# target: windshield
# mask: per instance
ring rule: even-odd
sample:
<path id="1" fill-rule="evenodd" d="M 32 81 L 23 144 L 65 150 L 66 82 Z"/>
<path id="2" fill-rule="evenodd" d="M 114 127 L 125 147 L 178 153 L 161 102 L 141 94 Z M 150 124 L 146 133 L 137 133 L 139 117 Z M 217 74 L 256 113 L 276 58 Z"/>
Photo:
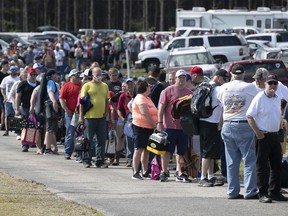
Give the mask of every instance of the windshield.
<path id="1" fill-rule="evenodd" d="M 213 59 L 209 54 L 208 52 L 204 52 L 202 53 L 186 54 L 176 55 L 172 55 L 168 64 L 168 67 L 176 67 L 193 65 L 208 64 L 214 64 Z"/>

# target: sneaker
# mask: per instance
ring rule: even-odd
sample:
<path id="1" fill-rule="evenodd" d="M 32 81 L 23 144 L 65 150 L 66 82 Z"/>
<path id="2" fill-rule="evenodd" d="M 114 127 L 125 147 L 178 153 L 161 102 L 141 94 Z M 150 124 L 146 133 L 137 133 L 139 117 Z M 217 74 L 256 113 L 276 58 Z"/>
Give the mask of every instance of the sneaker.
<path id="1" fill-rule="evenodd" d="M 83 166 L 86 168 L 90 168 L 91 164 L 92 166 L 91 162 L 83 162 Z"/>
<path id="2" fill-rule="evenodd" d="M 55 153 L 50 149 L 46 149 L 44 153 L 44 155 L 53 155 Z"/>
<path id="3" fill-rule="evenodd" d="M 284 196 L 279 192 L 277 193 L 269 193 L 269 195 L 272 200 L 279 201 L 288 201 L 288 198 Z"/>
<path id="4" fill-rule="evenodd" d="M 21 136 L 19 135 L 17 135 L 16 140 L 21 140 Z"/>
<path id="5" fill-rule="evenodd" d="M 189 179 L 187 175 L 183 173 L 179 176 L 178 173 L 178 171 L 176 171 L 176 180 L 177 182 L 190 183 L 193 181 Z"/>
<path id="6" fill-rule="evenodd" d="M 138 173 L 140 172 L 137 172 L 134 174 L 133 175 L 131 178 L 135 180 L 143 180 L 142 176 Z"/>
<path id="7" fill-rule="evenodd" d="M 132 167 L 132 163 L 131 162 L 127 162 L 126 167 Z"/>
<path id="8" fill-rule="evenodd" d="M 3 135 L 4 136 L 9 136 L 9 132 L 6 131 Z"/>
<path id="9" fill-rule="evenodd" d="M 263 195 L 259 195 L 259 202 L 264 203 L 272 203 L 272 199 L 266 194 L 261 194 Z"/>
<path id="10" fill-rule="evenodd" d="M 201 179 L 198 184 L 199 187 L 211 187 L 214 185 L 210 182 L 209 182 L 207 178 L 203 178 L 205 179 Z"/>
<path id="11" fill-rule="evenodd" d="M 141 175 L 143 176 L 142 177 L 145 179 L 150 179 L 150 175 L 148 171 L 147 171 Z"/>
<path id="12" fill-rule="evenodd" d="M 108 168 L 108 164 L 102 161 L 96 161 L 94 165 L 94 167 L 99 168 Z"/>
<path id="13" fill-rule="evenodd" d="M 42 155 L 42 153 L 41 149 L 38 149 L 36 152 L 37 155 Z"/>
<path id="14" fill-rule="evenodd" d="M 58 148 L 54 148 L 53 152 L 54 154 L 58 154 Z"/>
<path id="15" fill-rule="evenodd" d="M 71 155 L 66 153 L 65 152 L 64 157 L 66 160 L 70 160 L 71 159 Z"/>
<path id="16" fill-rule="evenodd" d="M 163 171 L 160 175 L 160 180 L 158 181 L 163 182 L 167 182 L 168 180 L 168 174 L 164 172 Z"/>
<path id="17" fill-rule="evenodd" d="M 223 186 L 225 181 L 223 180 L 225 179 L 219 178 L 218 178 L 214 176 L 215 177 L 213 177 L 207 181 L 211 182 L 209 183 L 212 183 L 213 186 Z"/>
<path id="18" fill-rule="evenodd" d="M 75 162 L 78 163 L 82 163 L 82 159 L 78 158 L 76 158 Z"/>

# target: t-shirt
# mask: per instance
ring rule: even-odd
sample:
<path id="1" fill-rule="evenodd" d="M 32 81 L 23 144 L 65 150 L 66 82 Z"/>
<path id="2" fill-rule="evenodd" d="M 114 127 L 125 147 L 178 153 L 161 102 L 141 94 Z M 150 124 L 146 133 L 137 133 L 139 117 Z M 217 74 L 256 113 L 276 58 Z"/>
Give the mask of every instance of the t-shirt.
<path id="1" fill-rule="evenodd" d="M 253 99 L 246 113 L 246 116 L 250 116 L 250 117 L 254 118 L 257 128 L 260 130 L 268 132 L 278 132 L 280 128 L 281 116 L 281 99 L 279 96 L 273 97 L 269 97 L 264 93 L 268 94 L 267 93 L 263 91 L 259 93 L 253 98 Z"/>
<path id="2" fill-rule="evenodd" d="M 107 100 L 110 98 L 109 94 L 109 90 L 107 84 L 102 82 L 98 84 L 91 82 L 89 82 L 84 84 L 81 90 L 81 98 L 82 98 L 88 93 L 90 96 L 90 100 L 93 105 L 93 107 L 89 109 L 85 115 L 85 118 L 101 118 L 105 117 L 106 107 Z"/>
<path id="3" fill-rule="evenodd" d="M 132 97 L 130 96 L 128 91 L 123 93 L 122 93 L 119 98 L 118 105 L 117 103 L 117 108 L 122 114 L 124 118 L 126 118 L 130 111 L 129 110 L 127 106 L 130 101 L 131 101 Z"/>
<path id="4" fill-rule="evenodd" d="M 173 105 L 173 102 L 179 98 L 187 95 L 191 95 L 192 93 L 192 91 L 185 87 L 183 88 L 179 88 L 178 86 L 175 85 L 169 86 L 161 92 L 159 103 L 164 105 L 165 107 L 163 118 L 163 120 L 164 128 L 175 129 L 181 130 L 182 128 L 179 119 L 173 119 L 171 113 Z"/>
<path id="5" fill-rule="evenodd" d="M 55 50 L 54 51 L 56 62 L 56 66 L 62 66 L 63 64 L 63 63 L 65 56 L 65 52 L 61 49 L 57 50 L 59 51 Z"/>
<path id="6" fill-rule="evenodd" d="M 217 96 L 218 99 L 223 107 L 223 120 L 226 121 L 233 121 L 246 120 L 246 113 L 251 102 L 255 95 L 258 93 L 256 87 L 251 83 L 247 83 L 243 81 L 239 80 L 235 80 L 228 83 L 223 84 L 220 88 L 220 90 Z"/>
<path id="7" fill-rule="evenodd" d="M 0 85 L 2 81 L 7 75 L 8 77 L 8 74 L 3 74 L 5 73 L 0 72 Z M 3 98 L 2 94 L 0 92 L 0 98 Z"/>
<path id="8" fill-rule="evenodd" d="M 56 100 L 60 99 L 59 98 L 59 87 L 58 83 L 57 83 L 52 80 L 48 80 L 47 85 L 47 94 L 49 94 L 49 92 L 53 92 Z M 49 100 L 49 95 L 47 95 L 47 96 Z"/>
<path id="9" fill-rule="evenodd" d="M 73 114 L 77 105 L 78 99 L 78 98 L 81 88 L 81 83 L 75 84 L 71 82 L 68 82 L 61 88 L 59 98 L 60 98 L 66 101 L 67 106 L 69 110 L 70 110 Z"/>
<path id="10" fill-rule="evenodd" d="M 17 93 L 21 93 L 21 106 L 27 108 L 31 107 L 30 106 L 30 101 L 33 90 L 39 85 L 39 82 L 36 82 L 36 85 L 33 86 L 28 83 L 27 80 L 25 80 L 20 82 L 17 88 Z"/>
<path id="11" fill-rule="evenodd" d="M 149 114 L 148 112 L 146 115 L 150 115 L 155 124 L 158 122 L 158 111 L 154 104 L 150 98 L 145 96 L 141 94 L 137 94 L 133 101 L 132 110 L 132 114 L 133 118 L 132 123 L 137 126 L 139 127 L 153 129 L 144 116 L 144 114 L 140 112 L 139 106 L 145 104 L 147 105 Z"/>
<path id="12" fill-rule="evenodd" d="M 19 77 L 18 76 L 14 77 L 13 78 L 10 74 L 9 76 L 7 76 L 2 80 L 1 84 L 1 88 L 6 90 L 6 92 L 7 102 L 11 102 L 12 104 L 12 101 L 10 95 L 11 90 L 14 83 L 19 80 Z"/>
<path id="13" fill-rule="evenodd" d="M 119 81 L 115 82 L 111 82 L 110 79 L 107 83 L 108 86 L 110 91 L 111 91 L 115 94 L 116 94 L 122 90 L 122 83 Z"/>
<path id="14" fill-rule="evenodd" d="M 110 52 L 112 45 L 110 42 L 104 42 L 103 44 L 104 52 L 104 56 L 109 56 L 110 54 Z"/>

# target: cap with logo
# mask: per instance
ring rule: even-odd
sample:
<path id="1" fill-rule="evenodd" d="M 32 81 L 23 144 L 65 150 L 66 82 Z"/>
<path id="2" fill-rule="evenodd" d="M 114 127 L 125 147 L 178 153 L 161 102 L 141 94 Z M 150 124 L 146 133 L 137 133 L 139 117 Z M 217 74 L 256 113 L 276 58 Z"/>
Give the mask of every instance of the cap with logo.
<path id="1" fill-rule="evenodd" d="M 202 68 L 198 66 L 195 66 L 191 68 L 189 73 L 190 75 L 195 74 L 203 74 L 203 69 Z"/>
<path id="2" fill-rule="evenodd" d="M 239 64 L 235 64 L 232 68 L 231 73 L 234 74 L 240 74 L 244 73 L 244 67 L 243 66 Z"/>
<path id="3" fill-rule="evenodd" d="M 77 69 L 72 69 L 69 74 L 68 76 L 70 77 L 79 75 L 82 73 Z"/>
<path id="4" fill-rule="evenodd" d="M 269 71 L 265 68 L 258 68 L 255 73 L 253 77 L 251 78 L 258 79 L 266 79 L 269 74 Z"/>
<path id="5" fill-rule="evenodd" d="M 187 73 L 185 73 L 187 72 L 181 69 L 177 71 L 175 77 L 178 77 L 182 75 L 186 76 Z"/>
<path id="6" fill-rule="evenodd" d="M 229 73 L 224 69 L 219 69 L 219 70 L 215 72 L 215 76 L 216 75 L 223 77 L 225 79 L 229 79 L 230 77 L 229 78 Z"/>
<path id="7" fill-rule="evenodd" d="M 273 74 L 269 74 L 266 79 L 266 81 L 267 83 L 271 81 L 273 81 L 278 82 L 278 78 L 277 75 Z"/>

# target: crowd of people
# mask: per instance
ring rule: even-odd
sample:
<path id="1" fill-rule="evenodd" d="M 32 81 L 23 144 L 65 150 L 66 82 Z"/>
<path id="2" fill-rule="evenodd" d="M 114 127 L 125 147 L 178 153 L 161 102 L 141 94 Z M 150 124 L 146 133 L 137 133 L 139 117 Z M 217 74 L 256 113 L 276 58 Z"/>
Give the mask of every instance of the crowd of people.
<path id="1" fill-rule="evenodd" d="M 193 137 L 193 149 L 202 159 L 198 166 L 200 175 L 198 186 L 203 187 L 212 187 L 228 183 L 227 192 L 228 199 L 257 199 L 264 204 L 274 201 L 288 201 L 286 197 L 282 195 L 280 183 L 282 157 L 286 150 L 285 142 L 280 144 L 279 137 L 280 123 L 285 120 L 284 115 L 286 104 L 280 101 L 288 99 L 288 88 L 280 82 L 275 74 L 271 74 L 264 68 L 259 68 L 254 75 L 255 83 L 244 83 L 244 68 L 240 65 L 233 66 L 231 75 L 221 68 L 208 80 L 200 66 L 195 66 L 188 72 L 180 70 L 171 73 L 166 77 L 166 73 L 156 66 L 150 66 L 148 78 L 138 79 L 125 79 L 120 71 L 121 38 L 115 33 L 114 40 L 118 51 L 110 53 L 113 57 L 105 59 L 105 47 L 111 45 L 98 43 L 96 37 L 90 39 L 91 47 L 104 46 L 99 53 L 86 58 L 84 42 L 80 40 L 76 45 L 74 51 L 74 63 L 69 62 L 71 51 L 63 36 L 55 44 L 47 43 L 42 50 L 37 50 L 37 43 L 28 47 L 26 51 L 20 52 L 21 44 L 15 44 L 19 48 L 15 54 L 2 55 L 0 76 L 1 90 L 0 104 L 1 112 L 1 130 L 5 131 L 3 136 L 9 136 L 9 119 L 20 114 L 26 118 L 32 115 L 36 115 L 38 134 L 36 144 L 36 153 L 40 155 L 49 155 L 58 154 L 57 137 L 59 131 L 59 120 L 63 118 L 65 127 L 64 158 L 68 160 L 73 157 L 76 136 L 82 132 L 89 141 L 89 151 L 76 153 L 76 160 L 86 168 L 93 166 L 100 168 L 120 165 L 119 160 L 125 151 L 126 167 L 132 167 L 132 179 L 139 180 L 150 178 L 152 154 L 146 148 L 151 134 L 156 130 L 167 134 L 168 146 L 166 154 L 161 155 L 161 171 L 159 182 L 167 182 L 170 176 L 168 165 L 172 157 L 176 154 L 176 168 L 175 177 L 176 181 L 186 183 L 193 182 L 183 168 L 183 163 L 190 137 L 183 131 L 180 120 L 172 117 L 171 112 L 174 102 L 183 96 L 190 95 L 203 83 L 209 82 L 213 86 L 212 97 L 213 114 L 208 118 L 200 118 L 199 135 Z M 112 159 L 108 161 L 105 149 L 111 128 L 116 131 L 115 153 Z M 244 195 L 240 194 L 240 184 L 239 167 L 242 159 L 244 163 Z M 124 126 L 131 113 L 133 137 L 129 137 L 124 134 Z M 221 177 L 216 177 L 217 160 L 221 160 Z M 22 141 L 22 151 L 27 152 L 30 146 Z M 136 39 L 133 35 L 129 43 Z M 87 109 L 87 99 L 91 105 Z M 19 132 L 16 140 L 21 140 Z M 100 55 L 104 50 L 104 56 Z"/>

